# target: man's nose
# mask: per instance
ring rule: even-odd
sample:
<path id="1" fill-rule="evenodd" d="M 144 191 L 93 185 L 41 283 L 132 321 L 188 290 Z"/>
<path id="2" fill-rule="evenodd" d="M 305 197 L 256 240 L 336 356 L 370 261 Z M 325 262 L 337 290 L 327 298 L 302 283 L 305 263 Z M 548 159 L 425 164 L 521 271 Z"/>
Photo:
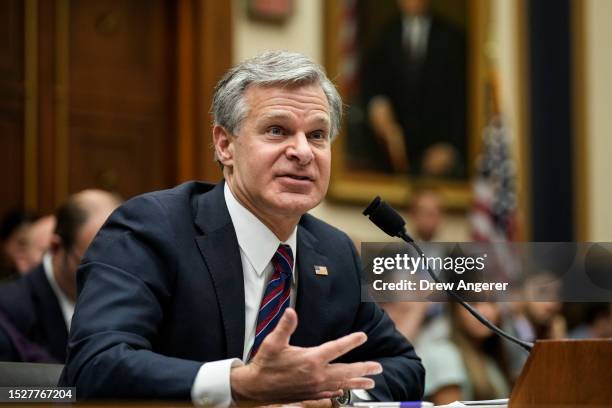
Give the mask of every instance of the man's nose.
<path id="1" fill-rule="evenodd" d="M 290 159 L 298 160 L 299 164 L 305 165 L 311 162 L 314 156 L 312 151 L 312 147 L 309 142 L 307 136 L 303 132 L 299 132 L 294 135 L 291 139 L 291 143 L 287 150 L 287 153 Z"/>

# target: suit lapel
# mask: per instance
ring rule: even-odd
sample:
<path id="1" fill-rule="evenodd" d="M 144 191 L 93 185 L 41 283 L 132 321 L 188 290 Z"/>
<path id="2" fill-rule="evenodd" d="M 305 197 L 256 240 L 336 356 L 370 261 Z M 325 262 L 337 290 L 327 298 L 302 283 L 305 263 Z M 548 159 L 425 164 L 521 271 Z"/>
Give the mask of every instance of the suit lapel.
<path id="1" fill-rule="evenodd" d="M 31 278 L 32 292 L 36 310 L 35 313 L 41 332 L 37 334 L 43 337 L 38 341 L 46 342 L 51 353 L 60 360 L 64 360 L 68 333 L 64 316 L 57 298 L 46 277 L 44 268 L 41 263 L 39 267 L 30 273 L 29 278 Z"/>
<path id="2" fill-rule="evenodd" d="M 204 234 L 195 238 L 196 242 L 210 274 L 216 293 L 225 334 L 228 358 L 242 358 L 243 352 L 245 319 L 244 290 L 244 281 L 240 253 L 235 231 L 224 200 L 223 191 L 224 183 L 220 183 L 208 194 L 203 195 L 199 198 L 196 222 Z"/>
<path id="3" fill-rule="evenodd" d="M 298 291 L 296 305 L 296 311 L 298 315 L 298 326 L 291 339 L 291 344 L 302 346 L 314 346 L 319 344 L 322 339 L 321 327 L 326 327 L 325 319 L 328 315 L 328 304 L 330 296 L 332 275 L 334 271 L 329 269 L 329 259 L 316 250 L 317 239 L 308 231 L 300 225 L 298 226 L 297 243 Z M 328 267 L 329 276 L 315 275 L 315 266 L 324 266 Z"/>

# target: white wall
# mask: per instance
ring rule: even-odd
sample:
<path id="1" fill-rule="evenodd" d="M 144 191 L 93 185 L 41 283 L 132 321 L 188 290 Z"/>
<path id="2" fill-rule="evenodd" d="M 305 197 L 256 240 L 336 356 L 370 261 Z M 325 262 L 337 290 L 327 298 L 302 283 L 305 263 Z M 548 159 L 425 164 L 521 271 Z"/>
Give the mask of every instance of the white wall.
<path id="1" fill-rule="evenodd" d="M 240 0 L 233 0 L 234 32 L 233 61 L 237 62 L 268 49 L 283 49 L 291 51 L 301 52 L 321 64 L 323 59 L 322 40 L 323 33 L 322 10 L 322 0 L 295 0 L 293 13 L 287 21 L 281 25 L 266 23 L 250 20 L 247 15 L 245 2 Z"/>
<path id="2" fill-rule="evenodd" d="M 585 30 L 586 96 L 586 119 L 588 132 L 587 139 L 587 162 L 589 178 L 588 189 L 589 237 L 590 241 L 612 241 L 612 235 L 612 81 L 612 48 L 609 43 L 612 36 L 612 0 L 584 0 L 585 18 L 583 25 Z"/>

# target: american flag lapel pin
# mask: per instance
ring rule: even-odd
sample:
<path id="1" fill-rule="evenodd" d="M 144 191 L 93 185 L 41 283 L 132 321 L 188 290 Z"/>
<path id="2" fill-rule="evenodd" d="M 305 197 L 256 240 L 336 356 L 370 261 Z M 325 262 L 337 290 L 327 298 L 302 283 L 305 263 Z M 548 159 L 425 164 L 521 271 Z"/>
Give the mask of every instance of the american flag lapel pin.
<path id="1" fill-rule="evenodd" d="M 314 266 L 315 274 L 321 276 L 326 276 L 328 275 L 328 271 L 326 266 L 322 266 L 316 265 Z"/>

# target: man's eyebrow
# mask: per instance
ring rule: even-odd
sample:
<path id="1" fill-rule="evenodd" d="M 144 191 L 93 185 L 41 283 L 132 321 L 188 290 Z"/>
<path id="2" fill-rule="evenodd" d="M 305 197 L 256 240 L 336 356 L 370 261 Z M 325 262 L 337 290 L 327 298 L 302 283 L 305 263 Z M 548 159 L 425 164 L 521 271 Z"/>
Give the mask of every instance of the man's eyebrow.
<path id="1" fill-rule="evenodd" d="M 258 120 L 291 120 L 295 117 L 289 113 L 281 112 L 267 112 L 269 113 L 264 113 L 259 116 Z M 330 120 L 327 115 L 319 114 L 310 121 L 314 122 L 318 122 L 329 126 Z"/>
<path id="2" fill-rule="evenodd" d="M 330 126 L 331 122 L 330 118 L 327 116 L 322 115 L 318 115 L 318 116 L 314 118 L 312 122 L 315 123 L 320 123 L 326 126 Z"/>
<path id="3" fill-rule="evenodd" d="M 284 112 L 270 112 L 262 114 L 259 118 L 261 120 L 291 120 L 293 116 L 289 114 Z"/>

